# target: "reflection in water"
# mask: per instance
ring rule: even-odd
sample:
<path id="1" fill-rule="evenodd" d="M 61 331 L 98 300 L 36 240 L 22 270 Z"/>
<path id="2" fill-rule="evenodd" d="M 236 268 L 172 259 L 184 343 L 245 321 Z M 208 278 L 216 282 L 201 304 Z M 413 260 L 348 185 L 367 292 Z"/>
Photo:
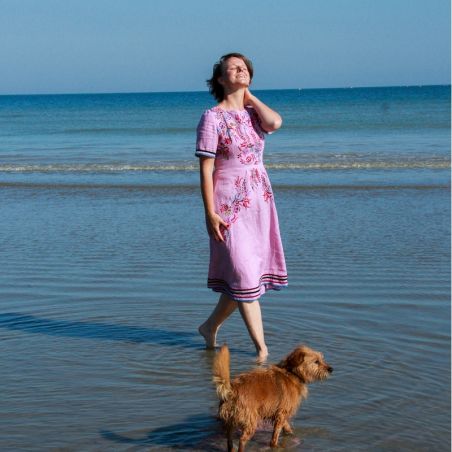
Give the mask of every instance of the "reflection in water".
<path id="1" fill-rule="evenodd" d="M 58 336 L 64 336 L 76 338 L 95 339 L 101 339 L 119 341 L 142 342 L 170 346 L 174 345 L 182 347 L 199 349 L 204 347 L 197 333 L 192 332 L 174 331 L 170 331 L 161 329 L 102 323 L 47 319 L 25 314 L 15 313 L 4 313 L 0 315 L 0 328 L 31 333 L 37 333 Z"/>

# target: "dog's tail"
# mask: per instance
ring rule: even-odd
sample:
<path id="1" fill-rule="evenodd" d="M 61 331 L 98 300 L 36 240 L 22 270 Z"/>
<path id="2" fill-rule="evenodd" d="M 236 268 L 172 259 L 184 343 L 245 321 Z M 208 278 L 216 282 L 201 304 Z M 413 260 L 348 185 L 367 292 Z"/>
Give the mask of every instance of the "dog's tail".
<path id="1" fill-rule="evenodd" d="M 221 402 L 222 401 L 226 401 L 228 399 L 232 392 L 230 381 L 230 355 L 229 350 L 226 344 L 224 344 L 217 353 L 214 359 L 213 366 L 213 382 L 215 383 L 216 387 L 217 394 Z"/>

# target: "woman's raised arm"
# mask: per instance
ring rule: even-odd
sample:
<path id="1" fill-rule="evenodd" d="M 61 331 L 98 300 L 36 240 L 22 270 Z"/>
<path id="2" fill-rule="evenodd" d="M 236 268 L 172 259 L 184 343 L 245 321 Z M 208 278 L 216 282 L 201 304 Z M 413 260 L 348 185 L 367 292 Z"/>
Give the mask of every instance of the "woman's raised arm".
<path id="1" fill-rule="evenodd" d="M 282 124 L 282 119 L 280 115 L 266 105 L 255 96 L 251 94 L 251 93 L 247 87 L 244 96 L 244 106 L 248 105 L 253 107 L 258 115 L 261 121 L 261 127 L 267 132 L 272 132 L 280 128 Z"/>

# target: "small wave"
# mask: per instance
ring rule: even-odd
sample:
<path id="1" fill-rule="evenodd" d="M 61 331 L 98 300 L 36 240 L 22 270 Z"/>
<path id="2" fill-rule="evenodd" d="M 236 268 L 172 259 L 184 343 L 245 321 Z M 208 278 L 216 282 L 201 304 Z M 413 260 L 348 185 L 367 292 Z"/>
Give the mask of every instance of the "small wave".
<path id="1" fill-rule="evenodd" d="M 82 164 L 27 164 L 23 165 L 17 164 L 0 164 L 0 172 L 11 173 L 28 173 L 32 172 L 49 173 L 109 173 L 126 172 L 185 171 L 194 171 L 198 169 L 197 163 L 178 163 L 132 164 L 94 164 L 90 163 Z M 308 162 L 287 162 L 277 163 L 271 162 L 266 164 L 266 168 L 270 169 L 285 170 L 364 170 L 407 169 L 446 169 L 450 168 L 450 160 L 432 159 L 427 160 L 385 161 L 356 161 Z"/>
<path id="2" fill-rule="evenodd" d="M 450 162 L 445 160 L 444 161 L 433 160 L 429 161 L 370 161 L 366 162 L 362 161 L 336 162 L 317 162 L 295 163 L 271 163 L 266 165 L 267 168 L 278 169 L 298 169 L 333 170 L 362 169 L 420 169 L 424 168 L 435 169 L 445 169 L 450 168 Z"/>
<path id="3" fill-rule="evenodd" d="M 119 127 L 115 128 L 113 127 L 111 128 L 70 128 L 59 131 L 54 132 L 54 134 L 117 134 L 124 135 L 122 134 L 134 135 L 138 134 L 151 135 L 161 135 L 183 133 L 191 132 L 191 129 L 187 127 L 183 128 L 168 127 L 164 128 L 135 127 L 123 128 Z"/>
<path id="4" fill-rule="evenodd" d="M 84 182 L 80 183 L 50 182 L 4 182 L 0 181 L 0 189 L 5 188 L 27 189 L 60 190 L 103 190 L 107 191 L 116 190 L 121 190 L 143 192 L 154 192 L 162 194 L 167 193 L 199 193 L 199 184 L 145 184 L 103 183 L 105 182 L 94 183 Z M 275 183 L 271 185 L 278 191 L 324 191 L 345 190 L 349 191 L 402 190 L 432 190 L 443 189 L 450 190 L 450 185 L 446 184 L 420 184 L 412 183 L 390 184 L 285 184 Z"/>
<path id="5" fill-rule="evenodd" d="M 198 167 L 193 164 L 155 164 L 149 165 L 107 164 L 50 164 L 46 165 L 0 165 L 0 172 L 15 173 L 39 172 L 46 173 L 105 173 L 126 172 L 130 172 L 175 171 L 193 171 Z"/>

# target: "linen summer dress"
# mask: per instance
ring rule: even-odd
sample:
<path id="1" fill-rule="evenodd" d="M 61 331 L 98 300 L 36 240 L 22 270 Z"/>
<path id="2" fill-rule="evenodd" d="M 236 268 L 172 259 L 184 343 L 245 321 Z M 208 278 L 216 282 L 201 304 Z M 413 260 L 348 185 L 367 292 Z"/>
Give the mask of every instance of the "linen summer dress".
<path id="1" fill-rule="evenodd" d="M 243 110 L 224 111 L 217 106 L 205 111 L 201 118 L 197 130 L 196 156 L 215 158 L 213 177 L 214 200 L 215 210 L 230 227 L 220 229 L 226 242 L 217 242 L 211 235 L 210 240 L 210 260 L 207 286 L 214 291 L 226 294 L 234 300 L 248 302 L 256 300 L 269 289 L 280 289 L 288 284 L 285 260 L 280 234 L 278 219 L 271 186 L 263 161 L 265 132 L 260 125 L 260 120 L 253 107 L 247 107 Z"/>

